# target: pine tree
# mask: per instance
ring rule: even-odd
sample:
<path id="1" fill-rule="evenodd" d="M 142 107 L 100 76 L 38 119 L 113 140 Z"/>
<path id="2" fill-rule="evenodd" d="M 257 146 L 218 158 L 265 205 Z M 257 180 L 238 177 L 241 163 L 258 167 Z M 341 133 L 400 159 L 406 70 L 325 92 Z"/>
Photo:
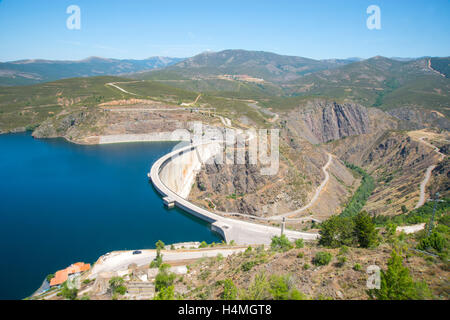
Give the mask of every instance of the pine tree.
<path id="1" fill-rule="evenodd" d="M 381 282 L 380 289 L 373 289 L 368 292 L 371 297 L 381 300 L 407 300 L 431 298 L 431 293 L 424 282 L 415 283 L 410 275 L 408 268 L 403 265 L 403 260 L 400 251 L 399 253 L 394 249 L 391 254 L 391 257 L 388 261 L 388 267 L 386 271 L 381 271 Z"/>
<path id="2" fill-rule="evenodd" d="M 366 211 L 362 211 L 354 218 L 355 226 L 354 233 L 355 231 L 355 236 L 358 242 L 361 247 L 366 248 L 374 246 L 377 244 L 377 231 L 371 217 Z"/>

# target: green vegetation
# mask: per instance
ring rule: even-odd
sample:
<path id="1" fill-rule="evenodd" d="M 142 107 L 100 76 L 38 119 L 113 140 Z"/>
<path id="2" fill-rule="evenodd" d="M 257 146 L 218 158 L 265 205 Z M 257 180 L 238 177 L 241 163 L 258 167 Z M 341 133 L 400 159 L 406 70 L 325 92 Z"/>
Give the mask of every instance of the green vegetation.
<path id="1" fill-rule="evenodd" d="M 174 300 L 175 298 L 175 290 L 173 285 L 169 285 L 171 286 L 161 288 L 159 292 L 155 295 L 154 300 Z"/>
<path id="2" fill-rule="evenodd" d="M 237 298 L 237 288 L 231 279 L 227 279 L 223 281 L 223 290 L 224 290 L 221 297 L 222 297 L 223 300 L 236 300 Z"/>
<path id="3" fill-rule="evenodd" d="M 319 244 L 325 246 L 333 248 L 339 247 L 343 245 L 350 246 L 354 246 L 354 223 L 353 219 L 347 217 L 343 217 L 335 215 L 331 217 L 325 221 L 321 223 L 319 232 L 321 236 L 319 240 Z"/>
<path id="4" fill-rule="evenodd" d="M 446 78 L 450 78 L 450 59 L 449 57 L 445 57 L 443 58 L 431 58 L 431 67 L 435 70 L 439 72 L 444 75 L 445 75 Z"/>
<path id="5" fill-rule="evenodd" d="M 358 263 L 356 263 L 355 265 L 354 263 L 353 270 L 357 271 L 361 271 L 362 270 L 362 266 Z"/>
<path id="6" fill-rule="evenodd" d="M 284 234 L 280 236 L 275 236 L 272 238 L 271 245 L 271 249 L 275 251 L 287 251 L 293 248 L 293 246 L 292 244 L 287 237 Z"/>
<path id="7" fill-rule="evenodd" d="M 313 260 L 313 263 L 317 266 L 321 266 L 328 265 L 331 261 L 332 257 L 331 253 L 321 251 L 323 252 L 317 252 Z"/>
<path id="8" fill-rule="evenodd" d="M 118 294 L 123 295 L 125 294 L 127 289 L 125 285 L 124 284 L 124 279 L 121 277 L 112 277 L 109 281 L 110 288 L 114 297 L 116 295 Z"/>
<path id="9" fill-rule="evenodd" d="M 417 209 L 415 209 L 406 214 L 402 214 L 394 216 L 384 216 L 380 215 L 375 217 L 374 220 L 377 226 L 388 226 L 389 224 L 400 225 L 410 225 L 414 224 L 425 223 L 429 221 L 432 215 L 434 203 L 432 202 L 426 202 L 424 205 Z M 438 202 L 436 208 L 436 219 L 449 219 L 447 213 L 450 212 L 450 198 L 444 198 L 442 202 Z"/>
<path id="10" fill-rule="evenodd" d="M 157 268 L 161 266 L 162 264 L 162 257 L 161 250 L 164 249 L 165 245 L 161 240 L 158 240 L 155 244 L 155 245 L 157 252 L 155 259 L 150 263 L 150 268 Z"/>
<path id="11" fill-rule="evenodd" d="M 78 289 L 74 288 L 69 288 L 67 282 L 66 280 L 63 284 L 62 284 L 60 293 L 57 294 L 68 300 L 76 300 L 78 292 Z"/>
<path id="12" fill-rule="evenodd" d="M 427 299 L 432 298 L 431 292 L 424 282 L 414 282 L 409 272 L 409 269 L 403 265 L 403 259 L 401 253 L 393 250 L 391 254 L 391 257 L 388 261 L 388 267 L 386 271 L 381 270 L 381 280 L 380 289 L 371 289 L 367 292 L 371 298 L 375 298 L 381 300 L 400 300 L 423 299 Z"/>
<path id="13" fill-rule="evenodd" d="M 156 292 L 158 292 L 167 287 L 172 286 L 176 277 L 177 276 L 173 273 L 169 271 L 170 265 L 166 264 L 163 264 L 159 267 L 159 271 L 155 279 L 155 288 Z"/>
<path id="14" fill-rule="evenodd" d="M 298 248 L 302 248 L 304 247 L 304 243 L 303 239 L 299 239 L 295 240 L 295 247 Z"/>
<path id="15" fill-rule="evenodd" d="M 272 275 L 269 279 L 263 272 L 255 275 L 254 279 L 246 290 L 244 289 L 240 291 L 239 298 L 243 300 L 267 300 L 271 299 L 278 300 L 303 300 L 307 298 L 295 288 L 293 278 L 289 275 Z"/>
<path id="16" fill-rule="evenodd" d="M 53 279 L 55 276 L 55 274 L 50 274 L 46 276 L 46 281 L 50 283 L 51 279 Z"/>
<path id="17" fill-rule="evenodd" d="M 342 210 L 341 216 L 346 217 L 352 217 L 359 213 L 364 206 L 367 200 L 372 193 L 375 187 L 375 183 L 373 178 L 361 168 L 351 164 L 345 163 L 347 167 L 357 174 L 362 176 L 361 183 L 360 185 L 350 200 L 343 211 Z"/>
<path id="18" fill-rule="evenodd" d="M 354 218 L 355 226 L 354 230 L 356 239 L 360 246 L 360 247 L 367 248 L 375 246 L 377 243 L 377 232 L 375 228 L 375 224 L 373 222 L 371 217 L 364 211 L 362 211 Z"/>
<path id="19" fill-rule="evenodd" d="M 208 247 L 208 244 L 204 241 L 202 241 L 199 246 L 199 248 L 204 248 Z"/>
<path id="20" fill-rule="evenodd" d="M 378 233 L 372 218 L 364 211 L 362 211 L 352 218 L 339 216 L 333 216 L 321 224 L 319 232 L 321 236 L 319 240 L 319 244 L 327 247 L 336 248 L 342 246 L 353 246 L 358 245 L 364 248 L 372 247 L 377 245 L 377 241 Z"/>

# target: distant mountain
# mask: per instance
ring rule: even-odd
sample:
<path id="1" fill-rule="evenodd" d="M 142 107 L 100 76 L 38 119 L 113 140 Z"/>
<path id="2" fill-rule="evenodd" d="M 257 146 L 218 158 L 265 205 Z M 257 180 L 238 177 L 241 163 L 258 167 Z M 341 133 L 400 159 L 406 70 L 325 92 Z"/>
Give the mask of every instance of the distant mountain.
<path id="1" fill-rule="evenodd" d="M 438 70 L 431 68 L 429 58 L 421 58 L 409 61 L 400 61 L 378 56 L 373 58 L 353 63 L 331 70 L 324 70 L 301 78 L 284 85 L 284 89 L 287 95 L 323 96 L 354 101 L 367 106 L 380 107 L 384 109 L 391 109 L 405 106 L 440 110 L 448 116 L 449 112 L 448 108 L 450 100 L 450 80 L 444 77 L 444 73 L 448 72 L 448 58 L 441 60 L 435 60 L 434 64 Z"/>
<path id="2" fill-rule="evenodd" d="M 78 61 L 63 61 L 41 60 L 24 60 L 2 63 L 0 63 L 0 85 L 4 86 L 25 85 L 57 80 L 66 78 L 108 75 L 117 75 L 161 68 L 177 63 L 183 60 L 179 58 L 159 57 L 153 57 L 142 60 L 136 60 L 128 59 L 122 60 L 91 57 L 86 59 Z"/>
<path id="3" fill-rule="evenodd" d="M 315 60 L 301 57 L 280 55 L 274 53 L 259 51 L 233 50 L 227 50 L 218 52 L 207 52 L 200 54 L 159 71 L 153 71 L 140 73 L 134 77 L 141 79 L 182 79 L 205 78 L 223 75 L 246 75 L 272 82 L 284 82 L 294 80 L 308 74 L 323 70 L 333 69 L 350 63 L 354 61 L 353 59 L 339 59 Z"/>
<path id="4" fill-rule="evenodd" d="M 447 78 L 450 78 L 450 57 L 444 57 L 442 58 L 431 58 L 430 61 L 430 67 L 434 70 L 440 73 Z"/>

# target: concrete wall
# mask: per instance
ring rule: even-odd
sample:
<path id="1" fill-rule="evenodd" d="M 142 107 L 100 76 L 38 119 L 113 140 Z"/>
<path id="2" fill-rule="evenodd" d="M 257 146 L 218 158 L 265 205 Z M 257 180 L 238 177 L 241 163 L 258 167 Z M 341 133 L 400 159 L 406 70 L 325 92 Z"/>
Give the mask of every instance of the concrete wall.
<path id="1" fill-rule="evenodd" d="M 161 181 L 171 190 L 183 198 L 187 199 L 191 190 L 193 184 L 194 184 L 197 173 L 200 171 L 202 164 L 209 160 L 218 153 L 222 151 L 219 143 L 212 143 L 199 146 L 174 157 L 169 159 L 163 166 L 159 174 Z"/>
<path id="2" fill-rule="evenodd" d="M 108 135 L 100 136 L 99 140 L 99 144 L 123 143 L 132 142 L 148 142 L 171 141 L 178 141 L 182 140 L 179 136 L 174 137 L 171 132 L 153 132 L 155 133 L 141 134 L 128 134 Z"/>

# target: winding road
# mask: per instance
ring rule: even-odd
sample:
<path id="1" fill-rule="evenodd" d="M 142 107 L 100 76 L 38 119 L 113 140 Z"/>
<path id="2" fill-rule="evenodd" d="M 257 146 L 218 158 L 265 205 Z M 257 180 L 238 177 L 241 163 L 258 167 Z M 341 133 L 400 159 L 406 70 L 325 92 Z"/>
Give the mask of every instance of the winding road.
<path id="1" fill-rule="evenodd" d="M 212 229 L 222 235 L 226 242 L 234 241 L 237 244 L 270 244 L 273 236 L 279 236 L 282 229 L 273 227 L 224 217 L 211 212 L 192 203 L 183 198 L 168 188 L 161 180 L 159 174 L 162 168 L 170 161 L 174 158 L 185 152 L 192 152 L 199 146 L 205 144 L 204 142 L 196 145 L 190 145 L 180 149 L 171 152 L 156 161 L 152 167 L 149 176 L 156 190 L 164 197 L 168 197 L 176 206 L 193 215 L 205 221 L 211 223 Z M 300 238 L 307 240 L 314 240 L 318 238 L 319 234 L 308 233 L 289 230 L 285 230 L 284 233 L 291 241 Z M 207 143 L 222 143 L 216 141 Z"/>
<path id="2" fill-rule="evenodd" d="M 426 187 L 431 177 L 432 169 L 433 171 L 436 166 L 437 165 L 432 165 L 427 168 L 424 178 L 420 184 L 420 193 L 419 200 L 415 207 L 414 208 L 416 209 L 424 205 L 426 200 Z M 438 148 L 431 144 L 423 140 L 427 137 L 421 137 L 420 136 L 419 141 L 429 147 L 433 148 L 434 152 L 436 152 L 440 157 L 440 161 L 442 161 L 445 157 L 445 155 L 440 152 Z"/>

